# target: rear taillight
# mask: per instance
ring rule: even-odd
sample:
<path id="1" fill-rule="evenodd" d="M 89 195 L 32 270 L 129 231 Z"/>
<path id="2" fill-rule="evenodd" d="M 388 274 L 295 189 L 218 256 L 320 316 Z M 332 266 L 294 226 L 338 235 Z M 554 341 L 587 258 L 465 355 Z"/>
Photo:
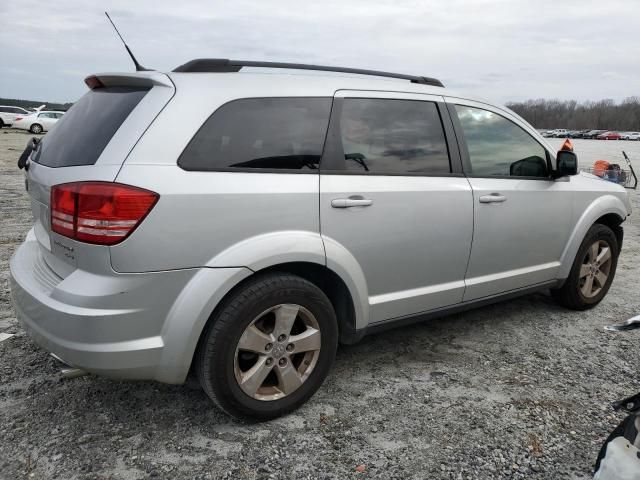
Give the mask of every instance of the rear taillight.
<path id="1" fill-rule="evenodd" d="M 16 117 L 14 121 L 18 121 L 23 119 L 23 117 Z"/>
<path id="2" fill-rule="evenodd" d="M 52 186 L 51 191 L 51 229 L 58 234 L 84 242 L 105 245 L 112 245 L 121 241 L 134 231 L 153 207 L 159 198 L 157 193 L 136 187 L 111 182 L 77 182 Z"/>

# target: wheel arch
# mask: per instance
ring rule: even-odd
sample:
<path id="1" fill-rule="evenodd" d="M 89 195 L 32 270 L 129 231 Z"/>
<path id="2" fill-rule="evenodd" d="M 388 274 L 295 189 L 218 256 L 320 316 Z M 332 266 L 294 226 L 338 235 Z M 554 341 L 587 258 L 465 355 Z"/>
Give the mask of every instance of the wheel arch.
<path id="1" fill-rule="evenodd" d="M 339 291 L 348 296 L 352 304 L 353 314 L 343 316 L 337 311 L 339 317 L 353 320 L 352 331 L 365 328 L 369 320 L 369 301 L 367 283 L 360 264 L 346 247 L 329 237 L 320 235 L 316 232 L 302 231 L 280 231 L 260 235 L 245 240 L 228 248 L 214 257 L 206 266 L 213 267 L 226 267 L 240 264 L 256 272 L 281 269 L 287 272 L 295 273 L 317 284 L 332 301 L 337 299 L 336 287 L 331 286 L 333 281 L 340 285 Z M 348 343 L 345 336 L 349 327 L 345 326 L 341 331 L 341 341 Z"/>
<path id="2" fill-rule="evenodd" d="M 346 283 L 336 272 L 325 266 L 308 262 L 289 262 L 268 267 L 256 273 L 283 272 L 299 276 L 314 284 L 327 295 L 334 309 L 338 320 L 339 338 L 341 343 L 351 344 L 356 342 L 360 338 L 357 333 L 356 308 L 353 297 Z"/>
<path id="3" fill-rule="evenodd" d="M 340 343 L 354 344 L 361 338 L 368 319 L 368 295 L 363 273 L 356 260 L 343 246 L 312 232 L 289 232 L 271 233 L 248 239 L 216 255 L 197 275 L 174 306 L 165 323 L 163 337 L 171 338 L 171 348 L 167 350 L 163 364 L 172 366 L 164 369 L 162 381 L 175 384 L 184 381 L 191 365 L 201 338 L 216 313 L 235 292 L 258 274 L 278 271 L 297 275 L 315 284 L 327 295 L 337 313 Z M 185 316 L 193 319 L 188 329 L 184 320 Z"/>
<path id="4" fill-rule="evenodd" d="M 211 312 L 207 321 L 199 333 L 199 339 L 216 314 L 235 293 L 258 275 L 262 275 L 270 273 L 287 273 L 301 277 L 315 285 L 327 295 L 335 311 L 338 323 L 340 342 L 349 344 L 354 343 L 359 339 L 356 328 L 357 320 L 356 305 L 352 295 L 346 283 L 336 272 L 321 264 L 305 261 L 291 261 L 293 262 L 277 263 L 253 272 L 236 283 L 216 304 Z"/>
<path id="5" fill-rule="evenodd" d="M 623 236 L 622 223 L 626 218 L 627 214 L 627 210 L 621 199 L 613 195 L 605 195 L 592 202 L 584 211 L 580 218 L 577 222 L 571 234 L 560 259 L 561 264 L 558 274 L 558 279 L 566 279 L 569 274 L 578 250 L 586 234 L 591 226 L 598 223 L 610 227 L 614 232 L 618 241 L 619 246 L 621 246 Z"/>
<path id="6" fill-rule="evenodd" d="M 625 219 L 616 213 L 609 213 L 604 215 L 603 215 L 596 220 L 593 224 L 601 224 L 606 226 L 610 228 L 615 234 L 618 245 L 619 250 L 621 249 L 623 241 L 624 235 L 624 231 L 622 225 Z"/>

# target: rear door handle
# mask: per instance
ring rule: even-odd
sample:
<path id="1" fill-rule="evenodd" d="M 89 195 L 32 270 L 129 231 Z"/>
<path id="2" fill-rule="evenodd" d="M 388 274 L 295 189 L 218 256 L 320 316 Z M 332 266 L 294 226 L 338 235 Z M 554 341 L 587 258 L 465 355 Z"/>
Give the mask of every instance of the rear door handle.
<path id="1" fill-rule="evenodd" d="M 373 205 L 373 201 L 360 196 L 352 196 L 348 198 L 343 198 L 333 199 L 331 202 L 331 206 L 334 208 L 364 207 Z"/>
<path id="2" fill-rule="evenodd" d="M 482 203 L 501 203 L 507 200 L 507 198 L 499 193 L 492 193 L 488 195 L 479 196 L 479 202 Z"/>

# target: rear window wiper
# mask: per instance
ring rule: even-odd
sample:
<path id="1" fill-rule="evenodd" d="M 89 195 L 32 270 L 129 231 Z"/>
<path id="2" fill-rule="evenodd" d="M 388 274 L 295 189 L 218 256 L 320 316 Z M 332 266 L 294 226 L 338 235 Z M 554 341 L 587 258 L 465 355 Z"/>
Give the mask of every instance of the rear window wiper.
<path id="1" fill-rule="evenodd" d="M 28 160 L 32 152 L 37 151 L 40 141 L 42 140 L 36 137 L 32 137 L 28 143 L 25 149 L 19 158 L 17 165 L 21 169 L 26 168 L 28 171 Z"/>

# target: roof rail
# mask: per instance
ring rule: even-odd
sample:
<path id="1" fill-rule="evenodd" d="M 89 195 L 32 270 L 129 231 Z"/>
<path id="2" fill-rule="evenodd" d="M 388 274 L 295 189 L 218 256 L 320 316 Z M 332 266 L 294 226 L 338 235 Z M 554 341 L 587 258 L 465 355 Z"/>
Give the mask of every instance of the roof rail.
<path id="1" fill-rule="evenodd" d="M 434 78 L 371 70 L 339 67 L 325 66 L 293 63 L 249 61 L 222 59 L 194 59 L 174 69 L 173 72 L 206 72 L 210 73 L 219 72 L 236 72 L 245 67 L 274 68 L 285 69 L 307 70 L 346 73 L 384 77 L 408 80 L 414 83 L 441 87 L 445 87 L 440 80 Z"/>

